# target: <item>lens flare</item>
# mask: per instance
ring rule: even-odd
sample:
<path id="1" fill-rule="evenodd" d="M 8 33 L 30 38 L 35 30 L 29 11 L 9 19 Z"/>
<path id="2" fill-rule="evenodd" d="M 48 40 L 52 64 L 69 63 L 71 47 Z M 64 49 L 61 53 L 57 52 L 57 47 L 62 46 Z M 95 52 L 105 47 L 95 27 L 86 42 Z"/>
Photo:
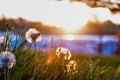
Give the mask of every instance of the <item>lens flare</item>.
<path id="1" fill-rule="evenodd" d="M 93 53 L 94 51 L 91 45 L 89 45 L 91 44 L 87 45 L 87 48 L 89 53 Z"/>

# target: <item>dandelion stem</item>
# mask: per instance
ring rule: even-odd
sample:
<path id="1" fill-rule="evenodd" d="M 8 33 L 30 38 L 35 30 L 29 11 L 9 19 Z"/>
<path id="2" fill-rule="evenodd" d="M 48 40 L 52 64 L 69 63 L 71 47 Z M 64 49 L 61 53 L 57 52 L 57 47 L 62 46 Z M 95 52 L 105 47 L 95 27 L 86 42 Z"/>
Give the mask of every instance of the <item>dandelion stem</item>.
<path id="1" fill-rule="evenodd" d="M 6 67 L 5 69 L 4 67 L 4 80 L 7 80 L 7 72 L 6 74 L 7 70 Z"/>
<path id="2" fill-rule="evenodd" d="M 9 78 L 10 72 L 9 71 L 11 70 L 7 69 L 7 78 Z"/>
<path id="3" fill-rule="evenodd" d="M 28 50 L 31 49 L 32 44 L 31 42 L 28 48 Z"/>
<path id="4" fill-rule="evenodd" d="M 37 58 L 36 47 L 36 42 L 34 42 L 34 46 L 35 54 L 35 62 L 39 61 L 38 60 Z"/>
<path id="5" fill-rule="evenodd" d="M 34 50 L 35 56 L 35 64 L 34 69 L 33 76 L 31 80 L 34 80 L 36 72 L 37 62 L 38 62 L 36 50 L 36 42 L 34 42 L 34 48 L 35 52 Z"/>
<path id="6" fill-rule="evenodd" d="M 36 62 L 34 68 L 33 76 L 31 80 L 34 80 L 35 79 L 36 67 Z"/>

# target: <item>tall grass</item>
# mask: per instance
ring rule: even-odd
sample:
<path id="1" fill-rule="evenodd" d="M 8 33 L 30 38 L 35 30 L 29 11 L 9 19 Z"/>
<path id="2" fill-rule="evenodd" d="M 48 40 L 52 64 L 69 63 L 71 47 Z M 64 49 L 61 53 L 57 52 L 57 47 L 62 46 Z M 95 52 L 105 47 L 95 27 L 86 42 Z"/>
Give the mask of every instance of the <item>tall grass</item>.
<path id="1" fill-rule="evenodd" d="M 109 60 L 103 64 L 101 63 L 102 59 L 105 60 L 105 61 L 110 58 L 105 57 L 104 59 L 102 57 L 96 56 L 98 57 L 93 57 L 91 58 L 92 62 L 93 63 L 89 62 L 89 57 L 84 55 L 74 54 L 72 54 L 72 58 L 69 60 L 64 60 L 62 57 L 60 58 L 56 56 L 53 39 L 52 37 L 51 43 L 51 47 L 50 52 L 47 53 L 41 50 L 36 51 L 28 49 L 25 49 L 24 46 L 25 46 L 27 41 L 24 39 L 24 35 L 23 37 L 20 41 L 20 45 L 19 46 L 17 45 L 19 42 L 18 38 L 16 38 L 16 42 L 14 46 L 12 46 L 13 48 L 9 47 L 11 46 L 11 34 L 6 35 L 8 36 L 4 36 L 7 38 L 4 40 L 4 44 L 2 45 L 1 46 L 0 50 L 1 52 L 6 50 L 13 52 L 16 57 L 16 63 L 11 69 L 7 69 L 6 73 L 7 75 L 6 79 L 3 77 L 5 76 L 4 72 L 4 68 L 0 68 L 0 80 L 32 80 L 30 79 L 39 80 L 120 80 L 120 76 L 119 78 L 120 72 L 120 67 L 117 66 L 115 67 L 112 66 L 113 62 L 111 65 L 105 65 L 112 62 Z M 75 65 L 71 64 L 69 68 L 70 69 L 68 72 L 68 66 L 67 68 L 68 63 L 72 60 L 76 61 L 75 68 L 72 67 Z M 37 54 L 37 58 L 38 60 L 36 65 L 36 53 Z M 117 60 L 118 62 L 119 65 L 119 60 Z M 34 74 L 34 79 L 33 77 Z M 35 74 L 34 72 L 35 70 Z"/>

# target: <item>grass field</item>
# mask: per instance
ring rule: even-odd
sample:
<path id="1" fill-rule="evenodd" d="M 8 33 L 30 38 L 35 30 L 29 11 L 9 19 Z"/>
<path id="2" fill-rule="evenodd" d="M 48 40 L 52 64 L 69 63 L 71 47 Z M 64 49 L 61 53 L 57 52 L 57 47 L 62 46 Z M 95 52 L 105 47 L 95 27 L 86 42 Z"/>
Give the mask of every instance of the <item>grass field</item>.
<path id="1" fill-rule="evenodd" d="M 7 66 L 2 65 L 1 62 L 4 60 L 0 60 L 0 80 L 120 80 L 120 60 L 120 56 L 111 55 L 107 56 L 99 55 L 94 55 L 88 54 L 88 55 L 81 53 L 72 53 L 72 55 L 70 59 L 65 59 L 64 56 L 66 55 L 58 56 L 56 54 L 56 53 L 55 49 L 51 46 L 51 48 L 50 52 L 47 52 L 47 53 L 41 50 L 40 51 L 36 51 L 36 47 L 35 50 L 32 50 L 28 47 L 26 50 L 24 47 L 26 43 L 26 40 L 20 42 L 22 43 L 17 47 L 14 45 L 13 49 L 9 48 L 10 42 L 10 35 L 7 35 L 4 41 L 4 44 L 0 46 L 2 47 L 0 48 L 1 54 L 5 51 L 8 51 L 14 54 L 16 58 L 16 63 L 10 68 Z M 51 45 L 53 44 L 51 39 Z M 16 43 L 17 45 L 17 42 Z"/>

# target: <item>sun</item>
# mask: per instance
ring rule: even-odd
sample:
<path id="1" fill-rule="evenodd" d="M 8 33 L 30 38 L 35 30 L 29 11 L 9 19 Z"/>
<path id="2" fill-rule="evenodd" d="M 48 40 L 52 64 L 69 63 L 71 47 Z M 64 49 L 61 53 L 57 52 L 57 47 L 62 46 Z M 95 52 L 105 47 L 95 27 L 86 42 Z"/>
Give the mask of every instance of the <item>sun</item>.
<path id="1" fill-rule="evenodd" d="M 87 23 L 90 17 L 89 13 L 88 15 L 89 9 L 89 8 L 86 4 L 82 3 L 78 2 L 80 3 L 76 2 L 73 2 L 69 4 L 68 11 L 66 17 L 65 16 L 66 20 L 65 23 L 63 25 L 64 30 L 69 33 L 74 32 Z"/>
<path id="2" fill-rule="evenodd" d="M 100 7 L 92 8 L 86 4 L 81 2 L 69 0 L 62 0 L 58 1 L 52 0 L 47 2 L 49 3 L 43 7 L 46 7 L 44 8 L 45 10 L 40 13 L 43 13 L 43 16 L 41 17 L 41 21 L 44 23 L 52 26 L 61 27 L 65 30 L 66 33 L 73 33 L 77 31 L 83 27 L 84 27 L 85 24 L 89 21 L 93 21 L 97 22 L 95 21 L 103 22 L 109 20 L 110 20 L 115 23 L 119 23 L 119 17 L 120 17 L 119 15 L 115 16 L 112 15 L 111 11 L 107 8 Z"/>
<path id="3" fill-rule="evenodd" d="M 68 0 L 66 1 L 54 1 L 50 2 L 49 6 L 46 7 L 49 7 L 47 11 L 49 12 L 48 14 L 43 17 L 45 18 L 42 18 L 43 23 L 59 27 L 62 27 L 65 31 L 65 32 L 69 33 L 74 32 L 84 25 L 85 24 L 86 24 L 89 19 L 90 15 L 88 14 L 89 12 L 89 8 L 85 3 L 79 2 L 80 3 L 73 1 L 75 2 L 71 2 Z"/>
<path id="4" fill-rule="evenodd" d="M 22 17 L 26 19 L 37 21 L 39 21 L 46 25 L 54 26 L 58 27 L 62 27 L 65 31 L 69 33 L 74 32 L 78 29 L 80 29 L 85 24 L 89 21 L 95 21 L 96 19 L 101 22 L 103 22 L 107 20 L 111 20 L 112 22 L 116 24 L 120 24 L 120 13 L 114 14 L 112 14 L 110 10 L 107 8 L 101 7 L 92 8 L 86 4 L 78 1 L 76 0 L 29 0 L 29 4 L 28 4 L 26 8 L 26 2 L 27 4 L 28 2 L 28 0 L 12 0 L 14 3 L 8 4 L 12 1 L 10 0 L 3 0 L 1 5 L 0 6 L 1 14 L 5 14 L 7 18 L 8 17 L 16 18 L 18 17 Z M 15 3 L 16 3 L 16 7 L 14 7 L 14 4 Z M 34 3 L 35 5 L 32 4 Z M 22 8 L 21 6 L 22 3 Z M 10 11 L 13 10 L 15 11 Z M 39 10 L 38 8 L 39 6 Z M 31 6 L 32 5 L 34 6 Z"/>

